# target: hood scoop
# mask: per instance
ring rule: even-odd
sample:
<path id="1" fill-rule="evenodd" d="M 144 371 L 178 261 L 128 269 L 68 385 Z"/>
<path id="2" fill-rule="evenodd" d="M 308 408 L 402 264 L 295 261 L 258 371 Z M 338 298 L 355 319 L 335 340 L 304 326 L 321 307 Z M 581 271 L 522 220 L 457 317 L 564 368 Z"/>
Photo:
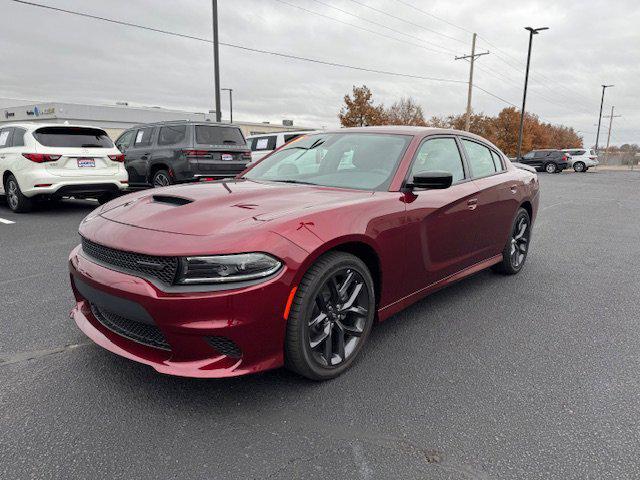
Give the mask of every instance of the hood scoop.
<path id="1" fill-rule="evenodd" d="M 172 205 L 176 206 L 180 206 L 192 203 L 193 200 L 181 197 L 166 195 L 152 195 L 153 201 L 157 203 L 163 203 Z"/>

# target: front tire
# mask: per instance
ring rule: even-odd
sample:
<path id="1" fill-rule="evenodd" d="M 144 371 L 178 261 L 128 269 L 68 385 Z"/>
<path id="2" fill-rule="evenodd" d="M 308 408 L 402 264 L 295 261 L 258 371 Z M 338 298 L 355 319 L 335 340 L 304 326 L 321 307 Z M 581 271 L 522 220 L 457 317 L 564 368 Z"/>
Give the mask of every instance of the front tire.
<path id="1" fill-rule="evenodd" d="M 573 165 L 573 167 L 574 171 L 578 173 L 585 172 L 586 170 L 586 166 L 584 162 L 575 162 Z"/>
<path id="2" fill-rule="evenodd" d="M 547 173 L 552 174 L 557 172 L 557 167 L 555 163 L 550 162 L 546 164 L 545 163 L 544 169 Z"/>
<path id="3" fill-rule="evenodd" d="M 33 199 L 30 198 L 23 195 L 16 179 L 13 175 L 9 175 L 5 183 L 5 192 L 8 205 L 11 210 L 17 213 L 25 213 L 31 211 L 33 207 Z"/>
<path id="4" fill-rule="evenodd" d="M 502 274 L 509 275 L 517 274 L 523 267 L 528 253 L 531 235 L 531 221 L 528 212 L 523 208 L 520 207 L 512 224 L 511 233 L 502 253 L 502 261 L 493 267 L 494 271 Z"/>
<path id="5" fill-rule="evenodd" d="M 327 380 L 337 377 L 351 366 L 367 339 L 373 324 L 375 313 L 375 297 L 374 282 L 366 265 L 356 256 L 342 252 L 329 252 L 321 257 L 309 268 L 299 285 L 291 306 L 288 318 L 285 345 L 285 360 L 287 368 L 303 376 L 313 380 Z"/>

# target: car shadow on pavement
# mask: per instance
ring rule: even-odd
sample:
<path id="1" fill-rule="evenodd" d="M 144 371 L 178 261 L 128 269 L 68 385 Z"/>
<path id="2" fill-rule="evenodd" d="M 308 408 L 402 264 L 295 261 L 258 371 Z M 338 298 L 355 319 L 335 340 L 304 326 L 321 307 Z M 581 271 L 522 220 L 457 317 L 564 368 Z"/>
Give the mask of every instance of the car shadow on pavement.
<path id="1" fill-rule="evenodd" d="M 98 207 L 97 201 L 93 200 L 85 200 L 65 199 L 63 200 L 42 200 L 35 203 L 32 211 L 28 213 L 19 215 L 26 215 L 26 219 L 31 213 L 42 213 L 63 215 L 75 212 L 88 212 Z M 0 196 L 0 214 L 15 214 L 9 208 L 4 197 Z"/>

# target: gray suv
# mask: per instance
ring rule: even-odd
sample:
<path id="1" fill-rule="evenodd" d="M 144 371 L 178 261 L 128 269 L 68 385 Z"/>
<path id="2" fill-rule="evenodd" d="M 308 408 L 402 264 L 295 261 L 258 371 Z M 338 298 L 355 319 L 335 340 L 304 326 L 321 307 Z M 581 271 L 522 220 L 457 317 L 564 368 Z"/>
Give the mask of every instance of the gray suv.
<path id="1" fill-rule="evenodd" d="M 127 130 L 120 135 L 114 144 L 125 156 L 125 167 L 128 173 L 130 186 L 148 186 L 159 187 L 184 182 L 191 182 L 210 178 L 215 179 L 235 176 L 244 170 L 251 159 L 251 152 L 239 127 L 206 122 L 175 121 L 141 125 Z"/>

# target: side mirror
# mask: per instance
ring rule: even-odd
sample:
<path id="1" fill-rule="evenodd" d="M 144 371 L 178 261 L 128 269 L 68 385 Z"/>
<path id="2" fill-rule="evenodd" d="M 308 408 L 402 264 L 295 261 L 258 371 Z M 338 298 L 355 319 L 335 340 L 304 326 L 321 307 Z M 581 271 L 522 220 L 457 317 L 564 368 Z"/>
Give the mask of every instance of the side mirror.
<path id="1" fill-rule="evenodd" d="M 414 175 L 412 181 L 407 186 L 411 188 L 438 189 L 445 189 L 451 187 L 454 178 L 450 172 L 440 171 L 430 171 L 428 172 L 420 172 Z"/>

